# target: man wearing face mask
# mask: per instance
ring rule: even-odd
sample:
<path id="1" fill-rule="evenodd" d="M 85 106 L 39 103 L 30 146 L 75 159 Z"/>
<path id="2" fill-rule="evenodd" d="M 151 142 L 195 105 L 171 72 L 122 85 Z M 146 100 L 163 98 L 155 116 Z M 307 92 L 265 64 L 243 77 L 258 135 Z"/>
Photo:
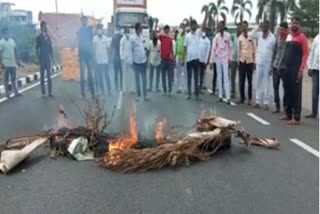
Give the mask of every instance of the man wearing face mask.
<path id="1" fill-rule="evenodd" d="M 219 102 L 223 102 L 223 91 L 224 91 L 227 102 L 230 106 L 231 103 L 230 98 L 231 97 L 230 92 L 229 66 L 232 56 L 232 43 L 230 34 L 227 32 L 225 32 L 225 25 L 224 21 L 220 21 L 218 25 L 219 31 L 213 40 L 212 44 L 212 48 L 210 64 L 211 69 L 213 68 L 213 64 L 214 60 L 216 62 L 217 70 L 217 77 L 219 92 Z M 223 88 L 224 85 L 224 90 Z"/>
<path id="2" fill-rule="evenodd" d="M 280 60 L 284 52 L 286 39 L 288 35 L 289 31 L 288 30 L 288 23 L 283 21 L 280 25 L 279 32 L 279 37 L 277 40 L 276 46 L 273 57 L 273 69 L 271 70 L 273 78 L 274 99 L 275 104 L 277 108 L 272 112 L 275 113 L 280 113 L 281 104 L 280 99 L 279 91 L 280 81 L 282 78 L 282 74 L 280 73 L 279 66 Z M 283 102 L 283 107 L 285 110 L 286 103 L 286 99 L 284 95 L 282 102 Z"/>
<path id="3" fill-rule="evenodd" d="M 131 51 L 130 46 L 130 40 L 129 33 L 129 29 L 125 28 L 127 29 L 124 29 L 124 34 L 121 39 L 120 44 L 120 56 L 123 70 L 124 74 L 123 75 L 125 87 L 125 90 L 123 91 L 133 93 L 134 91 L 133 85 L 132 81 L 134 80 L 134 72 L 132 71 L 131 60 L 132 62 L 130 51 Z"/>
<path id="4" fill-rule="evenodd" d="M 206 32 L 202 32 L 202 36 L 200 40 L 199 46 L 200 56 L 200 74 L 199 79 L 200 77 L 200 83 L 199 87 L 200 93 L 203 88 L 204 79 L 205 73 L 209 59 L 210 50 L 211 46 L 210 41 L 206 35 Z"/>
<path id="5" fill-rule="evenodd" d="M 299 125 L 301 117 L 301 109 L 302 87 L 303 73 L 305 69 L 307 63 L 308 55 L 308 42 L 306 37 L 301 31 L 300 18 L 294 17 L 291 22 L 291 33 L 287 36 L 285 48 L 283 56 L 280 63 L 280 68 L 283 75 L 284 92 L 287 100 L 286 112 L 286 116 L 282 117 L 281 120 L 286 120 L 288 125 Z"/>
<path id="6" fill-rule="evenodd" d="M 185 33 L 185 25 L 182 23 L 180 26 L 179 34 L 177 35 L 175 52 L 176 66 L 176 70 L 177 88 L 178 88 L 177 93 L 179 94 L 183 92 L 186 92 L 187 88 L 186 87 L 186 68 L 184 62 L 184 43 L 186 34 Z"/>
<path id="7" fill-rule="evenodd" d="M 105 90 L 104 79 L 106 82 L 106 84 L 108 92 L 107 92 L 110 97 L 111 93 L 111 88 L 109 72 L 109 68 L 108 49 L 108 41 L 107 37 L 103 34 L 103 25 L 99 24 L 97 27 L 97 32 L 96 30 L 97 35 L 95 35 L 93 40 L 94 56 L 96 66 L 96 70 L 95 77 L 96 75 L 97 86 L 100 90 L 100 94 L 106 95 Z"/>
<path id="8" fill-rule="evenodd" d="M 256 78 L 256 103 L 253 107 L 260 108 L 260 104 L 264 104 L 266 110 L 268 109 L 269 99 L 269 78 L 272 61 L 272 57 L 275 44 L 276 40 L 274 35 L 270 32 L 269 27 L 270 29 L 270 24 L 268 20 L 265 20 L 261 26 L 261 31 L 254 31 L 252 37 L 256 39 L 257 48 L 256 53 L 256 73 L 257 71 Z"/>
<path id="9" fill-rule="evenodd" d="M 119 31 L 118 29 L 115 33 L 114 37 L 112 38 L 112 42 L 111 53 L 113 61 L 114 69 L 114 77 L 115 87 L 116 91 L 118 91 L 120 86 L 120 91 L 123 91 L 123 72 L 121 63 L 120 52 L 120 43 L 122 36 Z"/>

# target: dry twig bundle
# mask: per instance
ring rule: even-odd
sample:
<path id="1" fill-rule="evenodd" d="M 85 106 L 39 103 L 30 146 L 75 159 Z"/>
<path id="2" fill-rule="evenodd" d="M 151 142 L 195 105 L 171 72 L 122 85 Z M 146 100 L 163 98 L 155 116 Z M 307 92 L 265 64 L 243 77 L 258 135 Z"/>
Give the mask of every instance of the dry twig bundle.
<path id="1" fill-rule="evenodd" d="M 204 161 L 209 159 L 211 155 L 215 153 L 223 146 L 226 134 L 223 129 L 218 128 L 213 131 L 207 132 L 197 132 L 189 134 L 176 143 L 164 144 L 151 148 L 141 149 L 112 150 L 103 158 L 100 161 L 101 166 L 108 168 L 125 172 L 144 172 L 153 169 L 158 169 L 167 166 L 176 166 L 184 163 L 188 164 L 191 159 L 195 159 Z"/>

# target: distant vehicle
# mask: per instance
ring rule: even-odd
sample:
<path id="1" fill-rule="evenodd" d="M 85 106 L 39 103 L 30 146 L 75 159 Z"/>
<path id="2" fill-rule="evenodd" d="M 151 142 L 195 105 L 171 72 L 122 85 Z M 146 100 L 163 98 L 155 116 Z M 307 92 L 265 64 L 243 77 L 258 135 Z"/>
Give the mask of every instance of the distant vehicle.
<path id="1" fill-rule="evenodd" d="M 142 35 L 143 33 L 145 47 L 147 48 L 150 40 L 150 35 L 148 18 L 147 7 L 147 0 L 114 0 L 113 8 L 114 8 L 112 20 L 113 29 L 119 31 L 123 30 L 125 28 L 129 29 L 130 33 L 134 33 L 134 28 L 136 23 L 139 22 L 142 24 L 143 30 Z"/>

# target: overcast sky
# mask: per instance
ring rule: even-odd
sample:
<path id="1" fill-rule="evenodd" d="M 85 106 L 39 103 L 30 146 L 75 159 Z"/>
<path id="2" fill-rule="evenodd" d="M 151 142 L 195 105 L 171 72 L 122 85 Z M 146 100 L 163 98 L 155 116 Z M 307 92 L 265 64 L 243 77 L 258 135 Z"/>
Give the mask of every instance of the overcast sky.
<path id="1" fill-rule="evenodd" d="M 191 16 L 195 18 L 199 21 L 203 20 L 203 15 L 201 13 L 201 9 L 202 5 L 207 4 L 210 0 L 148 0 L 148 8 L 149 14 L 160 19 L 160 23 L 173 25 L 177 25 L 185 18 Z M 113 10 L 113 0 L 58 0 L 59 4 L 59 12 L 70 13 L 78 13 L 82 10 L 86 15 L 90 15 L 93 13 L 97 18 L 103 17 L 105 18 L 104 22 L 109 21 Z M 34 19 L 36 20 L 39 11 L 48 12 L 55 12 L 55 0 L 11 0 L 16 4 L 15 8 L 19 9 L 23 9 L 32 10 L 34 13 Z M 233 1 L 231 0 L 226 0 L 227 4 L 230 8 Z M 257 0 L 252 0 L 254 8 L 256 8 Z M 256 9 L 253 9 L 253 15 L 252 19 L 254 19 L 256 13 Z M 233 20 L 230 16 L 229 19 Z M 245 19 L 249 19 L 246 16 Z"/>

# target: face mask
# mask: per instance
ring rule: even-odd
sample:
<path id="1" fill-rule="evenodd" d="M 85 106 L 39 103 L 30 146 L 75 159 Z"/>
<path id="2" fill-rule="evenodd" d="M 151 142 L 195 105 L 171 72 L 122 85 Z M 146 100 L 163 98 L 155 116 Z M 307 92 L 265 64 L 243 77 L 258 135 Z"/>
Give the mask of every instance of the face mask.
<path id="1" fill-rule="evenodd" d="M 202 32 L 202 37 L 205 38 L 206 37 L 206 33 L 204 32 Z"/>
<path id="2" fill-rule="evenodd" d="M 103 33 L 103 32 L 100 28 L 98 31 L 97 29 L 97 34 L 100 35 L 104 34 Z"/>
<path id="3" fill-rule="evenodd" d="M 181 27 L 179 30 L 179 33 L 183 33 L 184 31 Z"/>

